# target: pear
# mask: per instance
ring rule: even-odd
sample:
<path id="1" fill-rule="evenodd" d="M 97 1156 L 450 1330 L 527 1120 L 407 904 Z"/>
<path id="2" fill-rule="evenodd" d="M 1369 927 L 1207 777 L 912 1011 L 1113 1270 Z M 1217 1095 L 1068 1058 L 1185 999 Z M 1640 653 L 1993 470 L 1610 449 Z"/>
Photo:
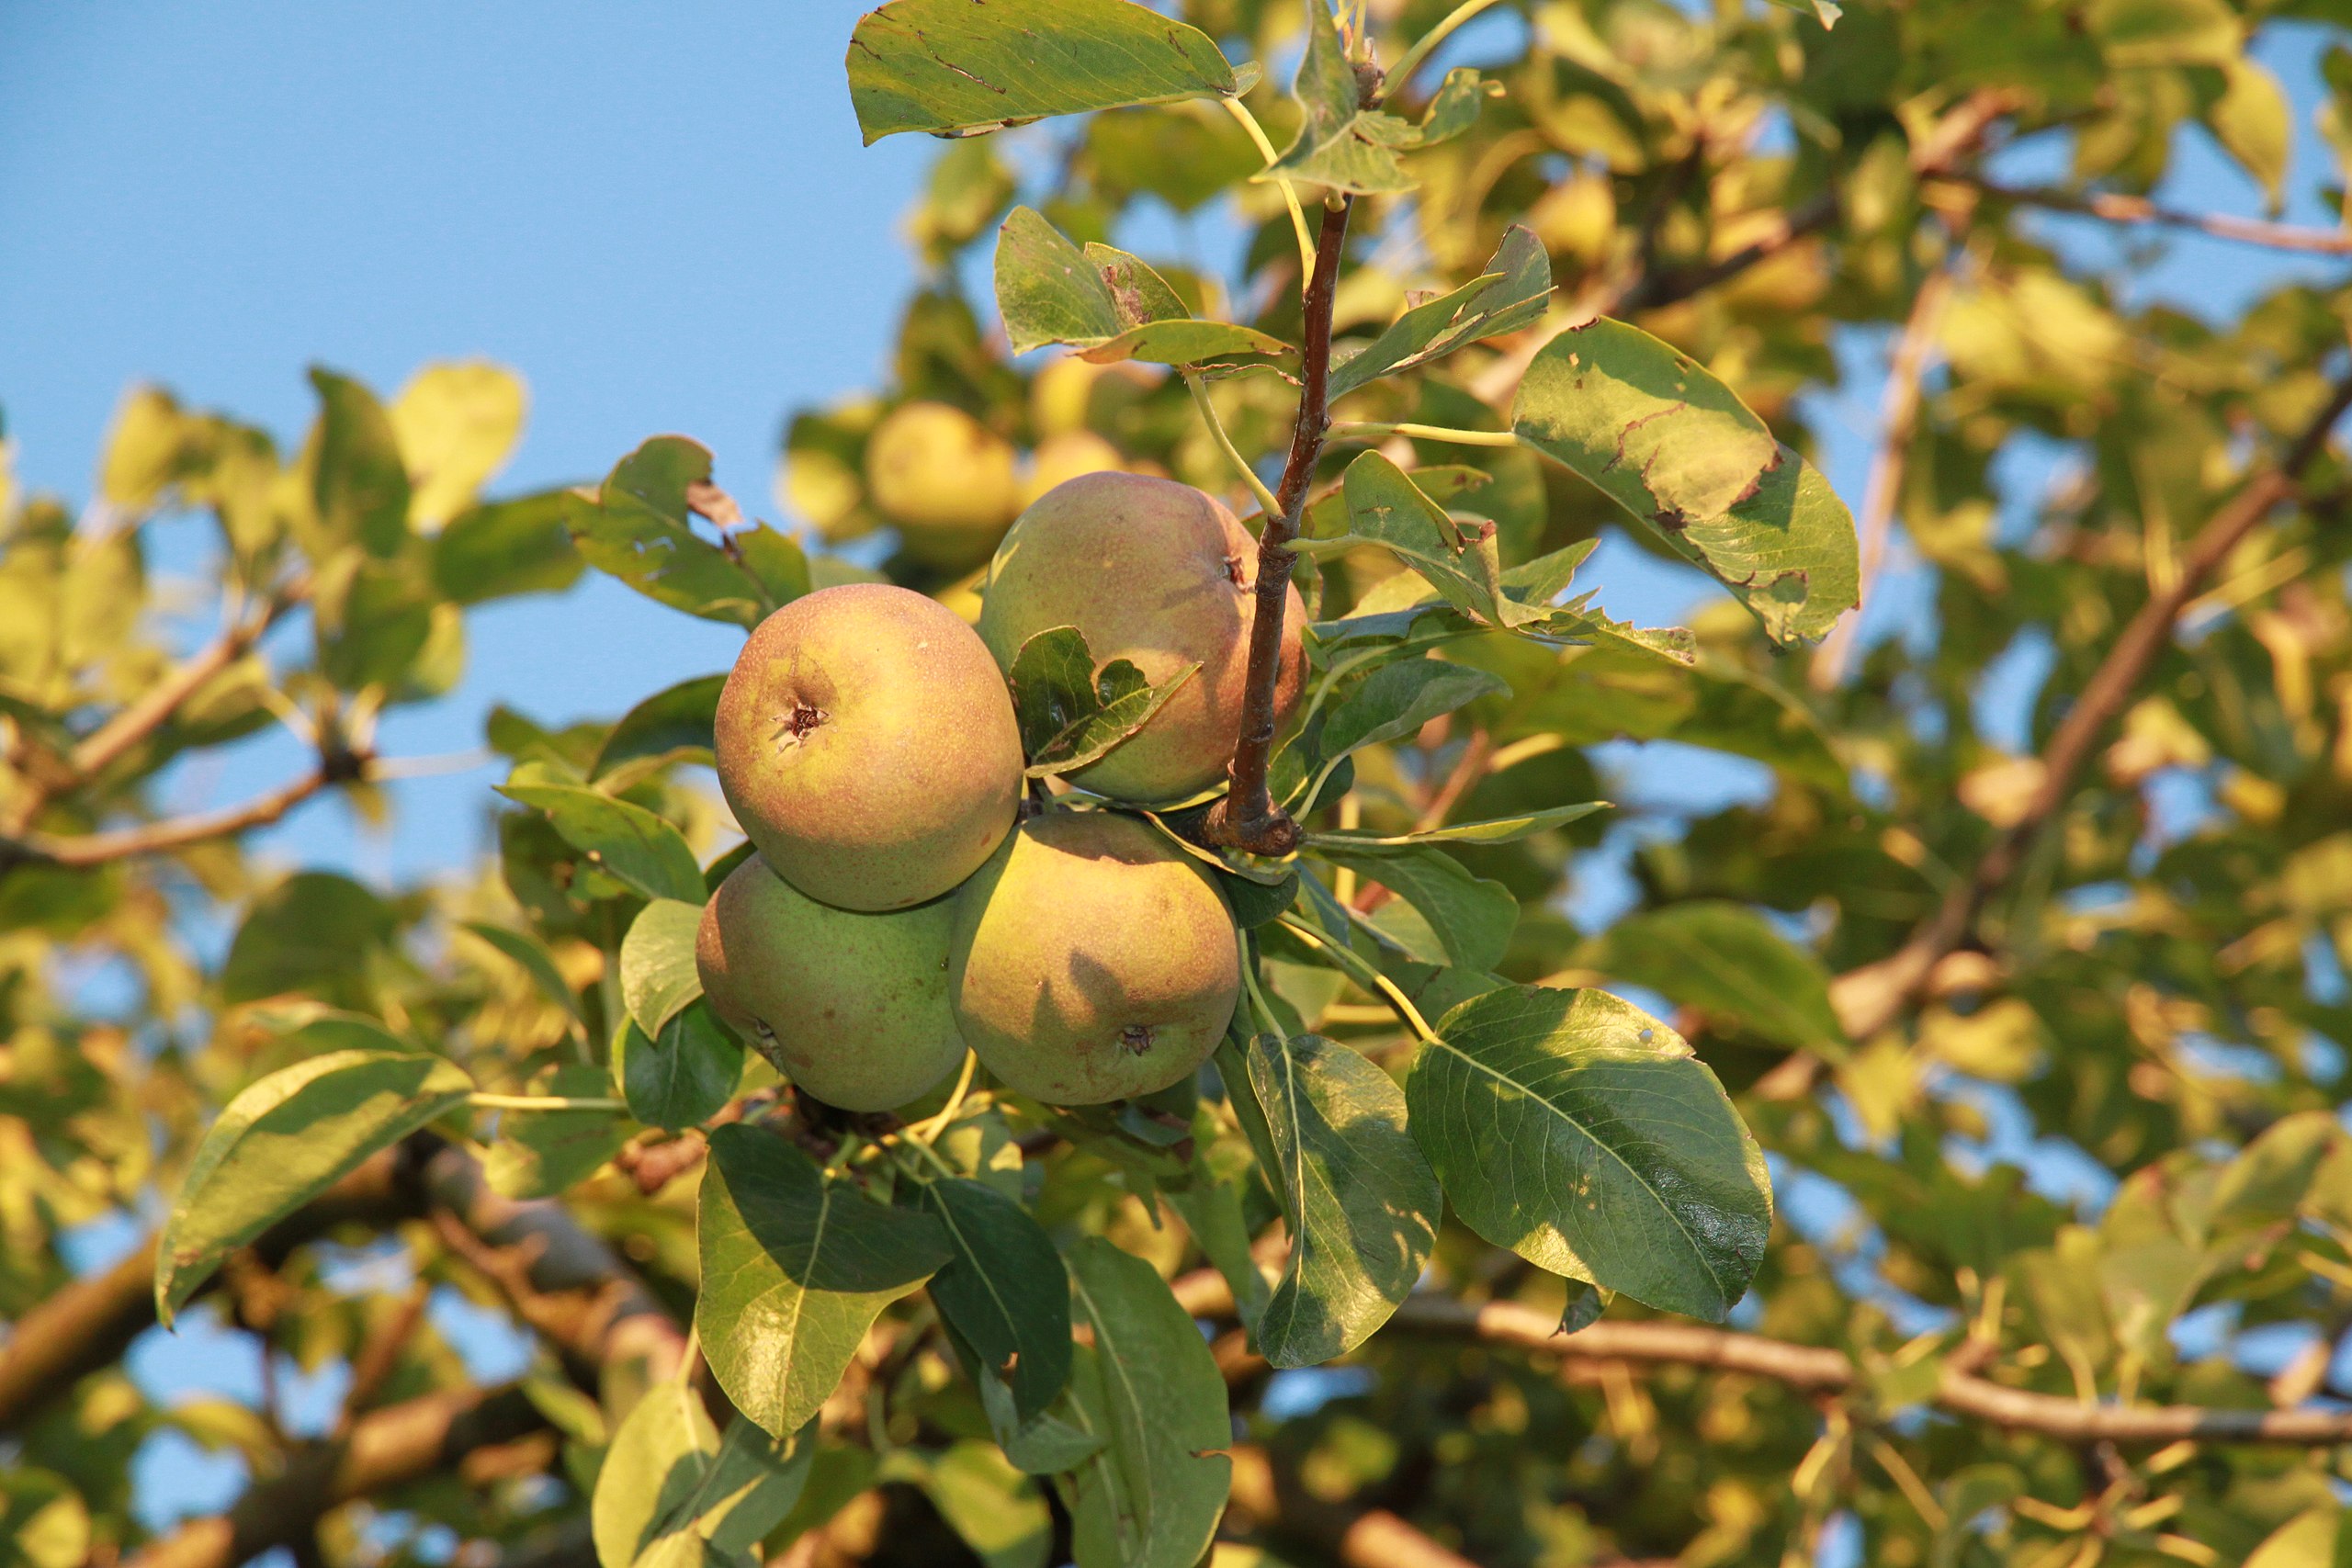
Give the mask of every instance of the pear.
<path id="1" fill-rule="evenodd" d="M 950 571 L 981 563 L 1020 506 L 1021 494 L 1013 446 L 962 410 L 940 401 L 918 400 L 901 405 L 883 419 L 869 436 L 865 460 L 868 492 L 876 507 L 899 527 L 906 554 L 923 564 Z"/>
<path id="2" fill-rule="evenodd" d="M 924 902 L 952 889 L 989 858 L 1012 825 L 1023 785 L 1022 744 L 1005 682 L 973 629 L 939 603 L 895 585 L 862 582 L 827 588 L 786 604 L 755 628 L 724 685 L 716 717 L 716 761 L 722 790 L 739 822 L 773 870 L 811 898 L 854 910 L 890 910 Z"/>
<path id="3" fill-rule="evenodd" d="M 1244 695 L 1258 558 L 1258 544 L 1220 502 L 1192 486 L 1140 474 L 1102 472 L 1069 479 L 1041 496 L 1016 521 L 997 550 L 985 585 L 978 629 L 1007 672 L 1028 637 L 1062 625 L 1079 627 L 1098 664 L 1128 659 L 1156 685 L 1197 660 L 1202 667 L 1142 728 L 1096 763 L 1068 775 L 1073 784 L 1096 794 L 1125 800 L 1167 803 L 1195 795 L 1222 779 L 1235 742 Z M 1294 716 L 1303 682 L 1302 604 L 1294 588 L 1289 593 L 1277 693 L 1277 725 Z"/>
<path id="4" fill-rule="evenodd" d="M 800 1089 L 827 1104 L 851 1111 L 888 1111 L 922 1096 L 962 1059 L 965 1052 L 947 1002 L 947 945 L 954 920 L 951 899 L 886 913 L 862 913 L 819 903 L 792 887 L 754 853 L 730 874 L 705 908 L 696 941 L 696 963 L 706 995 L 715 1011 Z"/>
<path id="5" fill-rule="evenodd" d="M 1116 813 L 1057 811 L 1025 822 L 956 897 L 948 992 L 959 1032 L 998 1079 L 1018 1091 L 1054 1104 L 1093 1104 L 1150 1093 L 1182 1080 L 1211 1055 L 1226 1033 L 1239 997 L 1240 978 L 1236 922 L 1209 873 L 1139 818 Z"/>

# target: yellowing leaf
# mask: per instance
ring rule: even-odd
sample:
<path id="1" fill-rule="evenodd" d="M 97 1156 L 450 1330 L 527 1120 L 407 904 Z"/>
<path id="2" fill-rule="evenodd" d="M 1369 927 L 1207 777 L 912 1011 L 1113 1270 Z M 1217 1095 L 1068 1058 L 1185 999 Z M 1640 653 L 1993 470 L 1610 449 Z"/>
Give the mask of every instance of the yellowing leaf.
<path id="1" fill-rule="evenodd" d="M 527 403 L 525 385 L 513 371 L 483 361 L 432 364 L 416 373 L 387 411 L 412 484 L 409 515 L 412 525 L 423 532 L 435 532 L 471 503 L 480 489 L 506 461 L 521 431 Z"/>

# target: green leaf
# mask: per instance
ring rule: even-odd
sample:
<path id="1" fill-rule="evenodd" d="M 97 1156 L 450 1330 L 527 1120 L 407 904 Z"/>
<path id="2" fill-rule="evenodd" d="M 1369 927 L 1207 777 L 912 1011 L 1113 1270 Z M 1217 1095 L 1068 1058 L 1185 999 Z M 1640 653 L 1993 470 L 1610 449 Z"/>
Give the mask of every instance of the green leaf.
<path id="1" fill-rule="evenodd" d="M 704 1562 L 737 1562 L 789 1514 L 805 1487 L 816 1445 L 810 1429 L 780 1441 L 739 1416 L 721 1438 L 690 1383 L 665 1380 L 645 1392 L 623 1420 L 601 1464 L 591 1510 L 592 1533 L 600 1568 L 703 1568 Z"/>
<path id="2" fill-rule="evenodd" d="M 1444 842 L 1457 842 L 1487 845 L 1513 842 L 1561 827 L 1610 807 L 1609 802 L 1586 802 L 1533 811 L 1510 817 L 1445 825 L 1435 829 L 1390 835 L 1357 830 L 1310 832 L 1305 841 L 1309 849 L 1329 848 L 1365 852 Z"/>
<path id="3" fill-rule="evenodd" d="M 1825 636 L 1841 612 L 1859 602 L 1857 544 L 1851 516 L 1816 470 L 1777 440 L 1728 388 L 1687 355 L 1636 328 L 1604 318 L 1557 335 L 1535 356 L 1517 395 L 1512 425 L 1520 438 L 1570 468 L 1687 557 L 1713 574 L 1758 615 L 1774 640 L 1784 644 Z"/>
<path id="4" fill-rule="evenodd" d="M 995 265 L 997 297 L 1011 348 L 1017 354 L 1057 343 L 1072 346 L 1090 363 L 1136 360 L 1179 366 L 1241 355 L 1276 355 L 1289 352 L 1289 344 L 1251 328 L 1193 319 L 1167 282 L 1138 258 L 1093 243 L 1081 250 L 1035 210 L 1021 206 L 1011 213 L 1001 229 Z"/>
<path id="5" fill-rule="evenodd" d="M 1844 1055 L 1848 1044 L 1828 996 L 1829 973 L 1816 956 L 1792 944 L 1755 910 L 1729 902 L 1693 900 L 1639 913 L 1613 925 L 1579 961 L 1606 975 L 1657 991 L 1677 1003 L 1738 1021 L 1750 1033 L 1793 1049 L 1817 1049 L 1833 1057 Z"/>
<path id="6" fill-rule="evenodd" d="M 492 946 L 527 974 L 547 998 L 576 1020 L 582 1017 L 579 999 L 556 965 L 552 953 L 536 936 L 481 921 L 466 921 L 461 928 Z"/>
<path id="7" fill-rule="evenodd" d="M 56 1472 L 13 1461 L 6 1473 L 0 1475 L 0 1568 L 79 1568 L 91 1560 L 92 1531 L 88 1507 L 71 1484 Z"/>
<path id="8" fill-rule="evenodd" d="M 900 1199 L 938 1220 L 954 1248 L 953 1258 L 931 1280 L 929 1292 L 942 1316 L 961 1335 L 981 1363 L 1003 1378 L 1012 1393 L 1020 1420 L 1040 1415 L 1057 1397 L 1068 1380 L 1071 1348 L 1069 1282 L 1060 1258 L 1046 1232 L 1020 1203 L 977 1181 L 956 1179 L 902 1185 Z"/>
<path id="9" fill-rule="evenodd" d="M 357 1020 L 337 1021 L 345 1036 L 379 1036 L 385 1048 L 333 1050 L 303 1060 L 248 1086 L 229 1103 L 199 1143 L 157 1247 L 154 1289 L 159 1320 L 166 1326 L 230 1252 L 249 1243 L 377 1153 L 466 1101 L 475 1086 L 461 1067 L 443 1058 L 401 1049 L 397 1039 Z"/>
<path id="10" fill-rule="evenodd" d="M 1053 1523 L 1049 1508 L 1034 1485 L 990 1444 L 974 1439 L 956 1442 L 923 1469 L 923 1487 L 941 1515 L 988 1568 L 1046 1568 L 1052 1543 Z"/>
<path id="11" fill-rule="evenodd" d="M 235 935 L 219 980 L 223 1000 L 233 1005 L 300 990 L 334 1004 L 363 1010 L 373 1003 L 374 984 L 368 973 L 376 957 L 390 949 L 400 925 L 395 912 L 370 890 L 344 875 L 323 872 L 298 873 L 254 900 Z"/>
<path id="12" fill-rule="evenodd" d="M 1761 1153 L 1711 1072 L 1671 1029 L 1606 992 L 1518 987 L 1482 995 L 1455 1008 L 1437 1025 L 1442 1041 L 1422 1047 L 1406 1088 L 1413 1131 L 1459 1217 L 1477 1234 L 1545 1269 L 1666 1309 L 1719 1321 L 1742 1296 L 1760 1262 L 1771 1222 L 1771 1195 Z"/>
<path id="13" fill-rule="evenodd" d="M 1086 1237 L 1069 1255 L 1078 1316 L 1092 1328 L 1093 1344 L 1077 1349 L 1069 1388 L 1081 1427 L 1102 1438 L 1105 1446 L 1062 1478 L 1079 1568 L 1193 1568 L 1207 1553 L 1227 1499 L 1232 1463 L 1223 1451 L 1234 1442 L 1224 1381 L 1203 1337 L 1156 1271 L 1101 1237 Z"/>
<path id="14" fill-rule="evenodd" d="M 619 952 L 619 976 L 624 1000 L 631 1019 L 648 1037 L 659 1037 L 671 1020 L 703 994 L 695 958 L 695 941 L 703 911 L 701 904 L 659 897 L 649 902 L 635 917 Z"/>
<path id="15" fill-rule="evenodd" d="M 1419 919 L 1400 919 L 1393 905 L 1384 905 L 1373 917 L 1373 924 L 1419 962 L 1487 970 L 1499 964 L 1519 919 L 1519 900 L 1505 885 L 1476 876 L 1439 847 L 1421 845 L 1366 850 L 1317 846 L 1316 854 L 1389 888 Z"/>
<path id="16" fill-rule="evenodd" d="M 1375 670 L 1332 708 L 1324 722 L 1317 749 L 1327 761 L 1367 745 L 1398 739 L 1416 733 L 1430 720 L 1456 710 L 1483 696 L 1510 692 L 1508 683 L 1487 671 L 1424 657 L 1401 660 Z"/>
<path id="17" fill-rule="evenodd" d="M 1053 1475 L 1070 1471 L 1104 1448 L 1106 1439 L 1075 1424 L 1081 1417 L 1068 1387 L 1048 1411 L 1024 1420 L 1016 1409 L 1012 1391 L 1002 1379 L 978 1360 L 977 1354 L 949 1327 L 948 1336 L 973 1373 L 992 1433 L 1009 1461 L 1027 1475 Z"/>
<path id="18" fill-rule="evenodd" d="M 1159 686 L 1149 686 L 1138 668 L 1126 660 L 1114 660 L 1097 671 L 1083 634 L 1072 626 L 1042 630 L 1023 642 L 1008 676 L 1029 766 L 1027 776 L 1040 778 L 1071 772 L 1098 761 L 1142 728 L 1201 667 L 1193 660 Z"/>
<path id="19" fill-rule="evenodd" d="M 561 592 L 576 583 L 586 562 L 572 542 L 567 521 L 572 498 L 559 489 L 506 501 L 473 506 L 453 518 L 432 541 L 432 579 L 436 592 L 448 602 L 467 605 L 534 592 Z"/>
<path id="20" fill-rule="evenodd" d="M 718 1022 L 707 1004 L 698 1001 L 678 1012 L 652 1039 L 631 1018 L 616 1043 L 615 1073 L 631 1113 L 642 1122 L 673 1130 L 699 1126 L 729 1102 L 742 1075 L 743 1046 Z"/>
<path id="21" fill-rule="evenodd" d="M 372 392 L 360 382 L 314 365 L 309 377 L 321 400 L 311 493 L 322 526 L 334 540 L 357 543 L 374 557 L 388 558 L 399 553 L 409 537 L 410 483 L 390 419 Z"/>
<path id="22" fill-rule="evenodd" d="M 500 793 L 525 806 L 544 812 L 560 835 L 597 866 L 650 898 L 667 898 L 699 904 L 704 895 L 701 869 L 682 834 L 665 819 L 636 805 L 577 785 L 525 784 L 498 786 Z"/>
<path id="23" fill-rule="evenodd" d="M 876 1203 L 860 1193 L 850 1177 L 824 1174 L 805 1154 L 776 1133 L 738 1122 L 714 1129 L 701 1191 L 698 1230 L 702 1288 L 695 1317 L 706 1357 L 719 1383 L 739 1409 L 772 1434 L 792 1430 L 812 1416 L 835 1386 L 880 1310 L 918 1287 L 950 1259 L 951 1250 L 935 1218 Z"/>
<path id="24" fill-rule="evenodd" d="M 1211 96 L 1232 96 L 1238 89 L 1231 68 L 1208 35 L 1127 0 L 992 0 L 983 10 L 966 0 L 894 0 L 858 21 L 846 62 L 854 107 L 866 145 L 901 130 L 952 135 L 978 133 L 1045 117 Z"/>
<path id="25" fill-rule="evenodd" d="M 1292 1244 L 1285 1270 L 1255 1326 L 1257 1345 L 1278 1369 L 1316 1365 L 1347 1353 L 1376 1331 L 1412 1291 L 1433 1247 L 1442 1199 L 1436 1178 L 1408 1130 L 1406 1096 L 1386 1073 L 1357 1053 L 1310 1032 L 1284 1040 L 1271 1032 L 1255 1034 L 1238 1053 L 1271 1145 L 1260 1156 L 1283 1208 Z"/>
<path id="26" fill-rule="evenodd" d="M 698 677 L 673 685 L 637 704 L 607 733 L 590 771 L 591 779 L 600 779 L 625 764 L 638 762 L 710 761 L 715 747 L 714 731 L 717 705 L 727 677 L 722 673 Z"/>
<path id="27" fill-rule="evenodd" d="M 1376 108 L 1363 107 L 1356 74 L 1338 34 L 1336 19 L 1326 0 L 1306 0 L 1307 40 L 1292 92 L 1304 112 L 1298 136 L 1274 164 L 1252 177 L 1261 181 L 1290 178 L 1359 195 L 1409 192 L 1417 184 L 1398 161 L 1397 152 L 1436 144 L 1463 133 L 1474 124 L 1486 90 L 1474 69 L 1451 70 L 1419 125 Z"/>
<path id="28" fill-rule="evenodd" d="M 587 1178 L 610 1159 L 636 1130 L 636 1122 L 616 1111 L 605 1110 L 508 1111 L 498 1112 L 497 1135 L 483 1161 L 485 1179 L 502 1196 L 520 1200 L 557 1196 Z M 570 1099 L 601 1099 L 610 1093 L 607 1073 L 594 1066 L 577 1062 L 560 1065 L 533 1077 L 529 1089 L 532 1094 Z"/>
<path id="29" fill-rule="evenodd" d="M 1507 228 L 1502 243 L 1480 276 L 1444 295 L 1410 307 L 1369 344 L 1331 367 L 1329 394 L 1333 400 L 1380 378 L 1423 365 L 1472 343 L 1533 325 L 1545 312 L 1553 288 L 1548 258 L 1541 243 L 1525 228 L 1515 224 Z"/>
<path id="30" fill-rule="evenodd" d="M 754 573 L 692 530 L 687 487 L 709 479 L 712 460 L 707 448 L 683 437 L 662 436 L 648 440 L 614 468 L 593 499 L 576 491 L 566 492 L 570 528 L 578 551 L 592 564 L 656 601 L 697 616 L 753 628 L 776 605 L 774 594 Z"/>

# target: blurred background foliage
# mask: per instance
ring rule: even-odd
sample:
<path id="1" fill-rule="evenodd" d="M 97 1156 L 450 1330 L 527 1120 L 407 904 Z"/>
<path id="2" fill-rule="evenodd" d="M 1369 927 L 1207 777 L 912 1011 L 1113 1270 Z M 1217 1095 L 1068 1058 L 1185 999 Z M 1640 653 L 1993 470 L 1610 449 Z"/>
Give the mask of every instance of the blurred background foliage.
<path id="1" fill-rule="evenodd" d="M 1853 1375 L 1834 1388 L 1626 1355 L 1393 1327 L 1338 1368 L 1271 1376 L 1201 1300 L 1247 1432 L 1222 1561 L 1401 1562 L 1386 1527 L 1488 1564 L 2336 1562 L 2345 1450 L 2325 1442 L 2137 1441 L 2019 1428 L 1939 1398 L 1953 1368 L 2041 1394 L 2250 1413 L 2332 1409 L 2352 1303 L 2352 1147 L 2336 1115 L 2352 1023 L 2352 637 L 2344 466 L 2328 451 L 2282 467 L 2333 396 L 2346 336 L 2343 159 L 2352 155 L 2352 58 L 2329 0 L 1858 0 L 1827 29 L 1809 7 L 1551 0 L 1508 7 L 1456 46 L 1506 86 L 1463 138 L 1408 158 L 1419 192 L 1360 203 L 1338 330 L 1361 334 L 1475 272 L 1515 220 L 1541 238 L 1560 288 L 1545 323 L 1351 400 L 1351 418 L 1490 428 L 1533 346 L 1593 313 L 1629 318 L 1701 360 L 1804 452 L 1846 418 L 1880 448 L 1855 509 L 1893 606 L 1784 656 L 1727 600 L 1700 612 L 1694 671 L 1497 638 L 1454 650 L 1510 687 L 1358 761 L 1351 810 L 1369 828 L 1474 819 L 1626 792 L 1628 740 L 1668 783 L 1732 782 L 1696 814 L 1634 799 L 1528 842 L 1452 852 L 1521 900 L 1501 975 L 1618 988 L 1676 1021 L 1769 1149 L 1782 1216 L 1736 1331 L 1841 1352 Z M 586 1112 L 510 1122 L 479 1164 L 459 1124 L 369 1168 L 236 1260 L 194 1314 L 271 1349 L 259 1399 L 155 1400 L 119 1364 L 149 1295 L 148 1249 L 76 1276 L 60 1238 L 105 1218 L 154 1219 L 203 1127 L 238 1088 L 293 1059 L 322 1006 L 363 1013 L 503 1090 L 593 1094 L 619 1011 L 616 950 L 641 897 L 528 812 L 498 817 L 498 858 L 469 874 L 390 886 L 254 858 L 245 836 L 331 793 L 372 814 L 424 760 L 381 754 L 381 716 L 451 690 L 474 605 L 568 588 L 583 570 L 562 491 L 511 495 L 492 481 L 526 416 L 514 375 L 464 363 L 381 392 L 317 370 L 318 419 L 298 446 L 153 388 L 128 395 L 87 497 L 0 496 L 0 1561 L 219 1562 L 257 1541 L 307 1562 L 587 1561 L 583 1500 L 617 1410 L 679 1351 L 700 1142 Z M 907 231 L 925 267 L 878 385 L 790 416 L 778 468 L 784 531 L 725 555 L 765 593 L 881 572 L 970 613 L 976 571 L 1024 499 L 1075 473 L 1116 467 L 1237 491 L 1179 382 L 1152 368 L 1006 354 L 987 286 L 991 235 L 1016 198 L 1070 233 L 1143 251 L 1201 313 L 1295 339 L 1298 273 L 1288 218 L 1245 134 L 1214 104 L 1122 110 L 944 146 Z M 807 1561 L 1045 1562 L 1057 1526 L 1040 1494 L 997 1464 L 950 1357 L 906 1332 L 834 1404 L 806 1495 L 770 1541 Z M 502 709 L 484 739 L 502 757 L 666 816 L 707 862 L 735 841 L 695 739 L 696 697 L 616 691 L 612 722 L 548 728 Z M 1039 1212 L 1197 1281 L 1205 1238 L 1089 1147 L 1052 1153 Z M 1514 559 L 1614 530 L 1598 495 L 1524 450 L 1423 446 L 1422 462 L 1469 465 Z M 132 1509 L 132 1456 L 162 1431 L 240 1457 L 254 1486 L 228 1522 L 152 1534 Z M 2325 264 L 2200 312 L 2151 297 L 2175 233 L 2195 231 Z M 1192 0 L 1181 9 L 1237 58 L 1284 62 L 1249 98 L 1277 145 L 1288 141 L 1295 5 Z M 175 782 L 272 726 L 292 731 L 310 761 L 276 789 L 212 815 L 175 815 Z M 1457 1299 L 1562 1313 L 1561 1286 L 1448 1224 L 1431 1281 Z M 2182 158 L 2219 150 L 2274 215 L 2222 219 L 2152 201 Z M 1301 973 L 1282 997 L 1324 1032 L 1378 1052 L 1395 1027 L 1372 997 Z M 419 1303 L 441 1291 L 537 1348 L 491 1386 Z M 217 574 L 202 595 L 149 573 L 150 529 L 193 513 L 218 525 Z M 1277 378 L 1241 377 L 1213 394 L 1246 451 L 1282 446 L 1293 396 Z M 688 1126 L 769 1085 L 715 1037 Z M 1324 618 L 1379 592 L 1380 567 L 1351 555 L 1316 574 Z M 2316 55 L 2324 98 L 2296 107 L 2259 56 L 2278 37 Z M 1373 3 L 1387 59 L 1450 7 Z M 2052 783 L 2064 718 L 2095 699 L 2113 722 Z M 2165 611 L 2126 691 L 2098 684 L 2149 605 Z M 76 982 L 105 964 L 136 976 L 133 1010 L 91 1010 Z M 2269 483 L 2271 501 L 2210 560 L 2208 524 Z M 342 1390 L 298 1420 L 279 1381 Z M 2290 159 L 2308 114 L 2335 162 Z M 1963 929 L 1918 945 L 1960 897 Z"/>

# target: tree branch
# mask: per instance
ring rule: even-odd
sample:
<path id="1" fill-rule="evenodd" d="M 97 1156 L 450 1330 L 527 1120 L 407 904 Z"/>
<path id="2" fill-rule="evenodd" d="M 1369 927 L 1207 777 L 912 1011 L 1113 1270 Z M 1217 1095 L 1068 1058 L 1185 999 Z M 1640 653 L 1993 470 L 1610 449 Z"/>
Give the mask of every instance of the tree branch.
<path id="1" fill-rule="evenodd" d="M 1296 558 L 1287 545 L 1298 536 L 1306 495 L 1329 431 L 1328 392 L 1332 310 L 1352 198 L 1342 197 L 1323 209 L 1314 264 L 1303 298 L 1302 387 L 1289 455 L 1274 495 L 1281 511 L 1266 514 L 1261 531 L 1243 708 L 1230 769 L 1231 790 L 1208 813 L 1204 829 L 1211 840 L 1266 855 L 1285 855 L 1297 846 L 1300 828 L 1268 795 L 1267 770 L 1277 729 L 1276 702 L 1289 583 Z"/>
<path id="2" fill-rule="evenodd" d="M 2042 777 L 2019 820 L 2000 832 L 1969 875 L 1952 888 L 1932 917 L 1893 955 L 1839 976 L 1832 985 L 1832 999 L 1849 1035 L 1860 1040 L 1885 1027 L 1921 992 L 1937 963 L 1969 939 L 1986 903 L 2015 874 L 2036 836 L 2071 796 L 2081 773 L 2172 637 L 2183 611 L 2240 541 L 2280 502 L 2293 495 L 2301 474 L 2324 448 L 2331 430 L 2352 402 L 2352 373 L 2338 380 L 2321 410 L 2273 467 L 2253 479 L 2199 531 L 2183 552 L 2176 578 L 2147 599 L 2125 626 L 2061 721 L 2041 754 Z"/>
<path id="3" fill-rule="evenodd" d="M 43 863 L 72 868 L 85 868 L 139 856 L 163 853 L 277 823 L 298 806 L 333 785 L 365 777 L 365 766 L 355 760 L 350 766 L 326 761 L 301 776 L 238 806 L 103 832 L 76 835 L 33 834 L 13 841 L 0 838 L 0 873 L 16 863 Z"/>
<path id="4" fill-rule="evenodd" d="M 2352 254 L 2352 233 L 2165 208 L 2141 197 L 2098 192 L 2074 193 L 2060 190 L 2004 186 L 1979 175 L 1936 171 L 1928 177 L 1963 186 L 1996 200 L 2130 224 L 2151 224 L 2191 230 L 2219 239 L 2286 251 L 2336 255 Z"/>

